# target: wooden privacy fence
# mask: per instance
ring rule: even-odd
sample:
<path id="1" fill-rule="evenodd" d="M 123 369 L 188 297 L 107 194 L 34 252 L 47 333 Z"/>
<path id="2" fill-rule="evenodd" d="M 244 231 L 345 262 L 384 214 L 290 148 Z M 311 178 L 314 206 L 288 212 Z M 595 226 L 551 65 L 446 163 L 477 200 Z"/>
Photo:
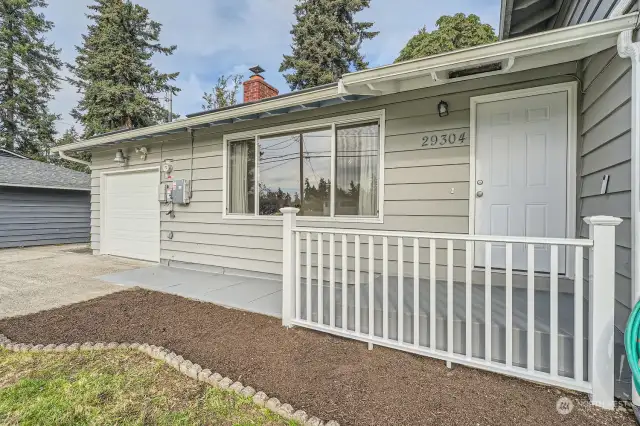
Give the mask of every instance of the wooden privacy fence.
<path id="1" fill-rule="evenodd" d="M 593 404 L 613 409 L 614 385 L 613 345 L 614 339 L 615 227 L 622 221 L 618 218 L 599 216 L 584 219 L 590 226 L 589 239 L 494 236 L 301 227 L 296 224 L 297 208 L 283 208 L 283 325 L 304 327 L 374 344 L 457 363 L 590 394 Z M 515 252 L 520 262 L 513 262 Z"/>

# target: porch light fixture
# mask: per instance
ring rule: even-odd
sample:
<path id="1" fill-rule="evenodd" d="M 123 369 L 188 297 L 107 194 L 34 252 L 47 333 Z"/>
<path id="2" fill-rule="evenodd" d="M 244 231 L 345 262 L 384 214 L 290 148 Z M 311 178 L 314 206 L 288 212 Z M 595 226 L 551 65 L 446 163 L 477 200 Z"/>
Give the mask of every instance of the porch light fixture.
<path id="1" fill-rule="evenodd" d="M 140 155 L 140 157 L 144 162 L 147 158 L 148 152 L 148 149 L 145 147 L 143 146 L 141 147 L 137 147 L 135 148 L 135 152 Z"/>
<path id="2" fill-rule="evenodd" d="M 123 149 L 118 149 L 116 153 L 116 155 L 113 161 L 117 163 L 122 167 L 124 167 L 125 166 L 127 162 L 127 158 L 124 154 L 122 150 Z"/>
<path id="3" fill-rule="evenodd" d="M 449 108 L 448 103 L 444 101 L 440 101 L 440 102 L 438 105 L 438 113 L 440 117 L 444 117 L 449 115 Z"/>

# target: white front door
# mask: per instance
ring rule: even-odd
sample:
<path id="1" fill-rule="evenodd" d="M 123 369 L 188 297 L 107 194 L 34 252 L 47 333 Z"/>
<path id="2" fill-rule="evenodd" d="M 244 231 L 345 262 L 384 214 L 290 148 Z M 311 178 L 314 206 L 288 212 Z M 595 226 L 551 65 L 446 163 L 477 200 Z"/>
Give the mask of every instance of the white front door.
<path id="1" fill-rule="evenodd" d="M 477 106 L 476 127 L 476 181 L 471 183 L 476 191 L 475 233 L 479 235 L 544 237 L 567 238 L 567 217 L 568 93 L 564 91 L 555 93 L 482 103 Z M 546 246 L 535 246 L 535 271 L 548 272 L 550 268 L 550 249 Z M 527 270 L 527 253 L 524 244 L 513 245 L 513 269 Z M 492 267 L 505 268 L 505 249 L 503 244 L 493 244 L 492 255 Z M 485 244 L 476 244 L 476 265 L 483 266 L 485 262 Z M 559 247 L 559 269 L 562 274 L 565 268 L 565 252 L 563 247 Z"/>

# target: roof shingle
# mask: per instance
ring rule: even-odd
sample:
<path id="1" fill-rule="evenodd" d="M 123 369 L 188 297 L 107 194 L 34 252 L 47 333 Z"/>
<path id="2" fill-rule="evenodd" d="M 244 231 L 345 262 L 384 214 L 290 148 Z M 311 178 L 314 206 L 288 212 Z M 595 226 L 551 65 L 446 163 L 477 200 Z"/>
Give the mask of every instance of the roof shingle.
<path id="1" fill-rule="evenodd" d="M 0 186 L 37 187 L 82 190 L 90 190 L 91 177 L 87 174 L 51 164 L 41 162 L 33 160 L 0 156 Z"/>

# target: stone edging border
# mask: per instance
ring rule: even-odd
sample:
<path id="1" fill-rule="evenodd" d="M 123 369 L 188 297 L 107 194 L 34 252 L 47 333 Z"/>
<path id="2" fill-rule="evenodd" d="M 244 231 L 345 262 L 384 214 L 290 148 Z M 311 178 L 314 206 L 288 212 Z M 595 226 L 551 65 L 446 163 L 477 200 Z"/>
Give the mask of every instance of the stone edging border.
<path id="1" fill-rule="evenodd" d="M 209 384 L 216 388 L 235 393 L 241 396 L 251 398 L 256 405 L 266 408 L 288 420 L 294 420 L 305 426 L 340 426 L 338 422 L 333 420 L 325 422 L 314 416 L 309 416 L 304 410 L 296 410 L 289 404 L 283 404 L 276 397 L 269 398 L 265 392 L 257 391 L 249 386 L 244 386 L 241 382 L 230 379 L 208 369 L 204 369 L 199 365 L 191 362 L 163 347 L 152 345 L 136 343 L 93 343 L 93 342 L 65 344 L 34 345 L 14 342 L 0 333 L 0 347 L 15 352 L 67 352 L 124 349 L 135 350 L 144 353 L 153 358 L 164 362 L 182 374 L 193 379 Z"/>

